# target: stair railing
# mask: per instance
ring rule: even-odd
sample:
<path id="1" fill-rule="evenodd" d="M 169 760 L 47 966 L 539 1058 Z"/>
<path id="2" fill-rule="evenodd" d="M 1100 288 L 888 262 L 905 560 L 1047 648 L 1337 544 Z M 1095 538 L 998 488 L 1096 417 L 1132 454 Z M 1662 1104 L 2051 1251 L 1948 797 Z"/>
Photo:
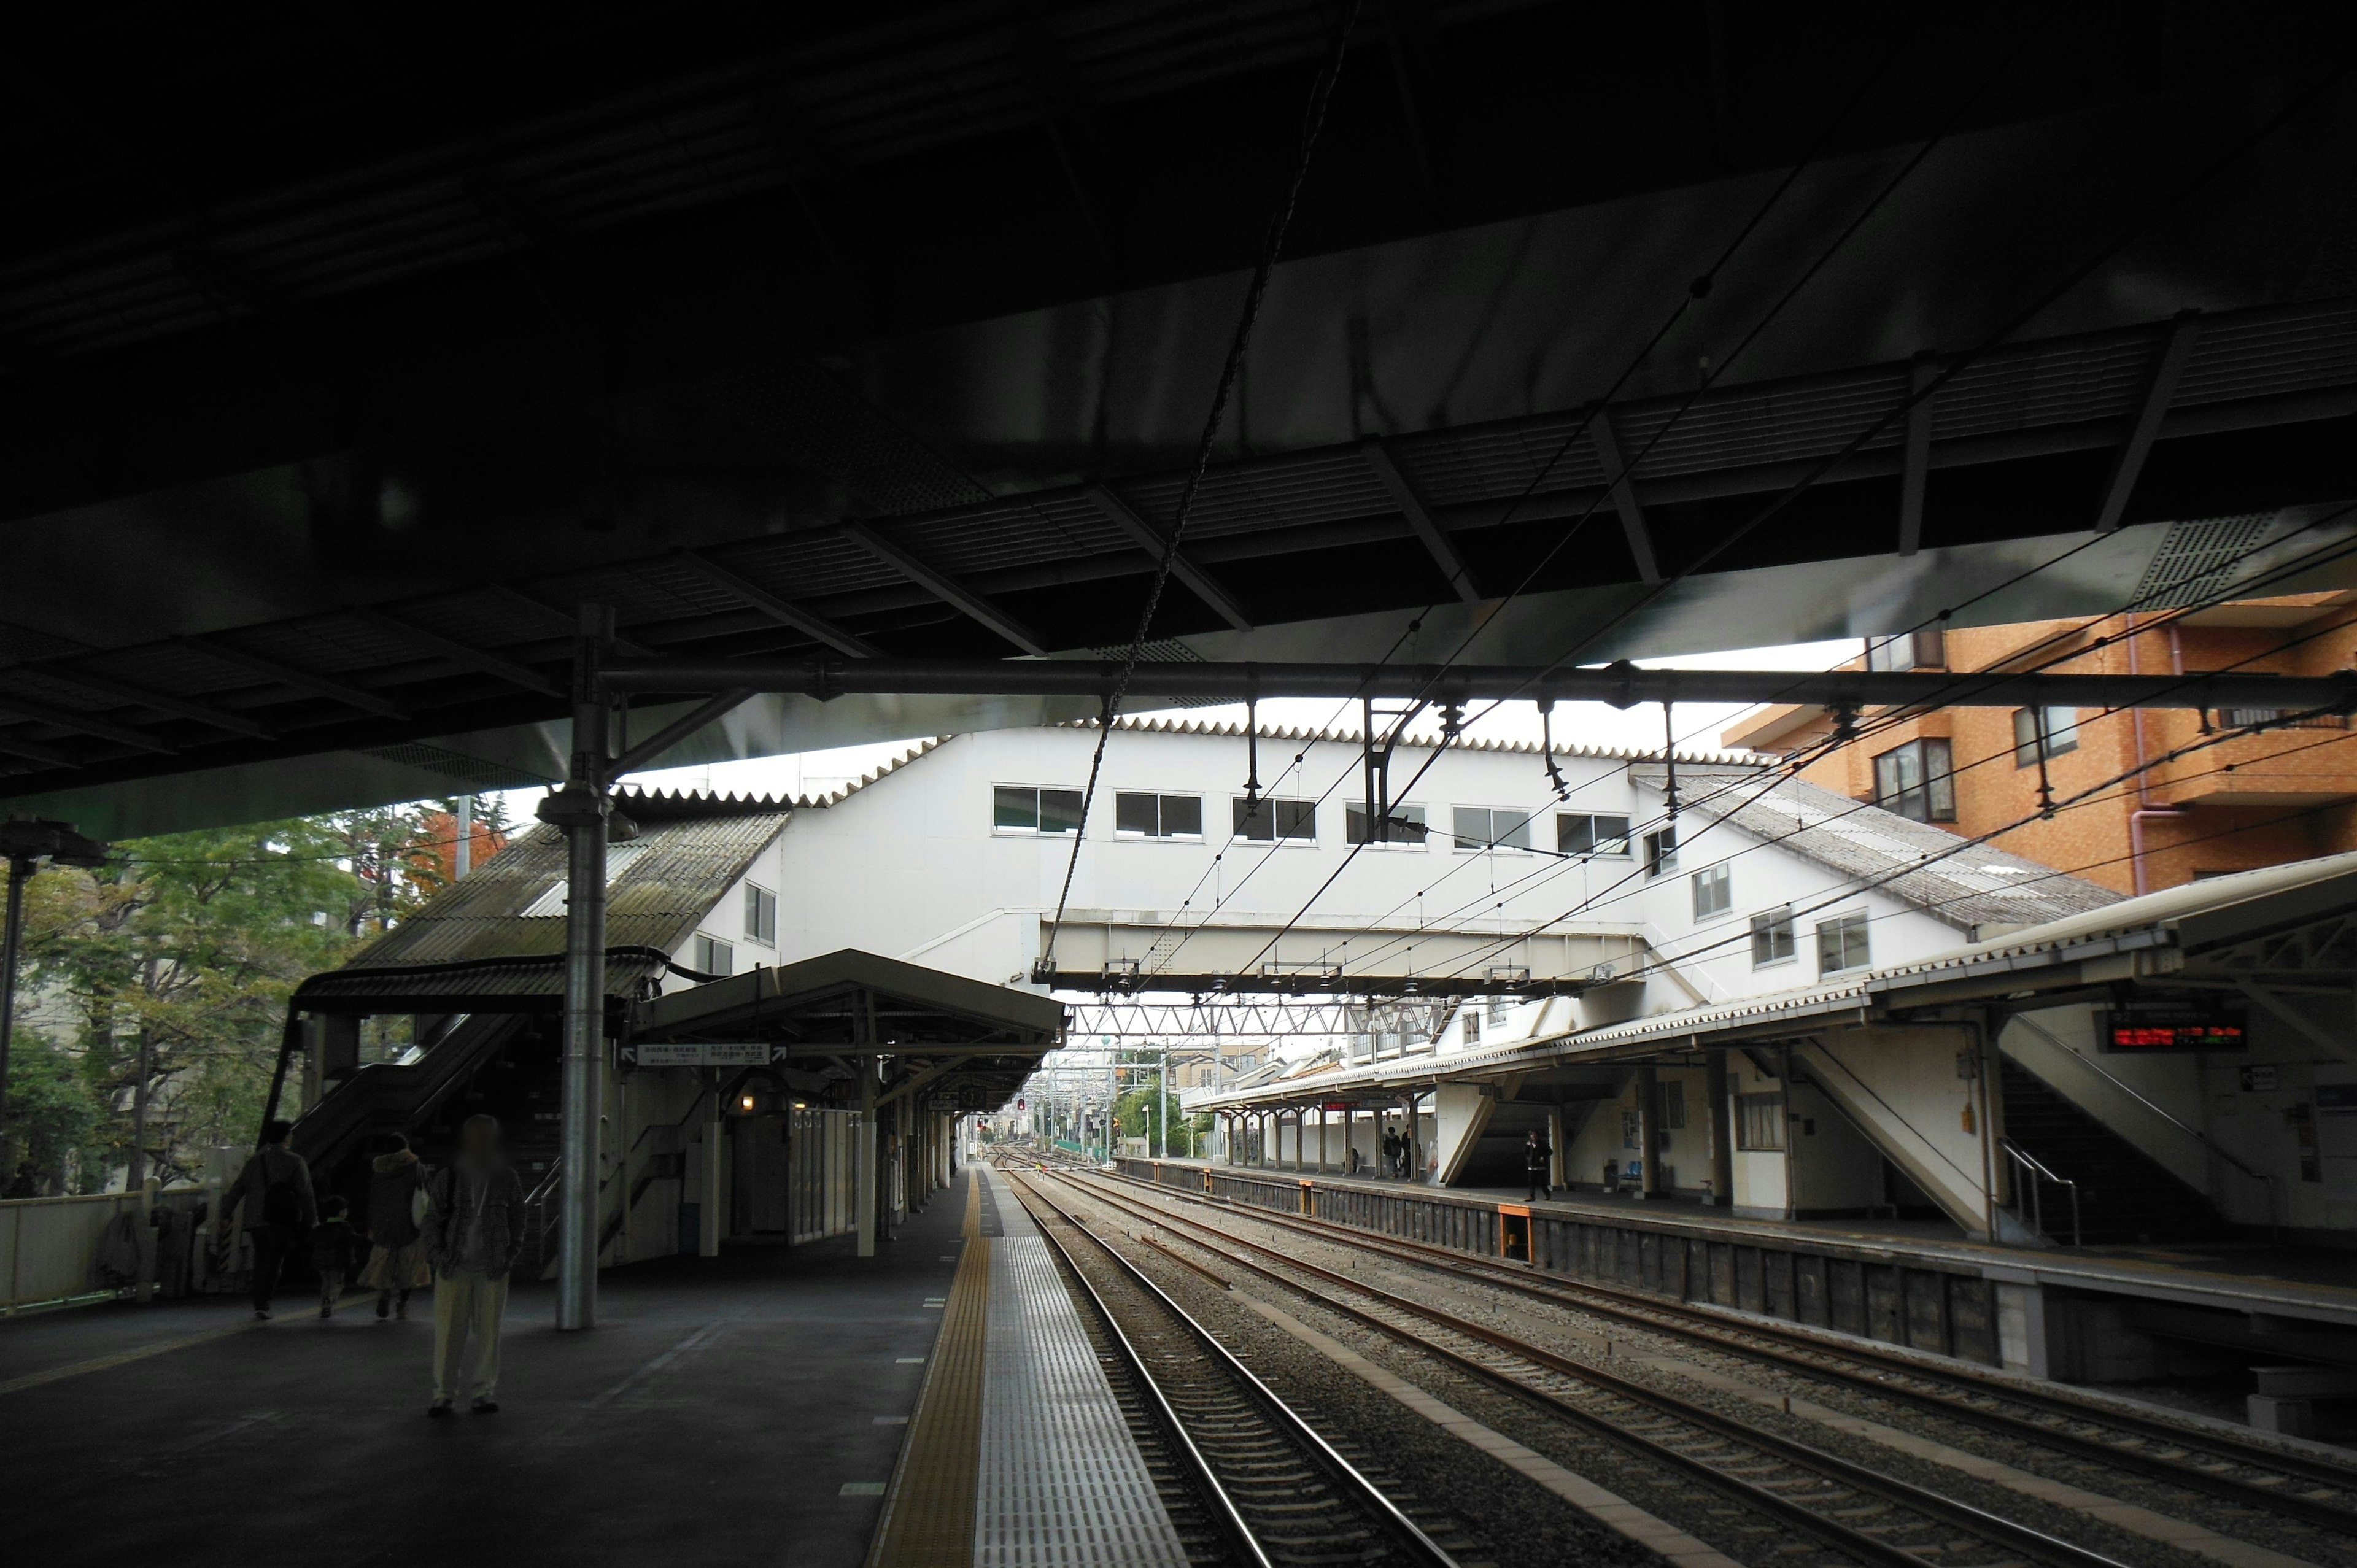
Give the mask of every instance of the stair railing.
<path id="1" fill-rule="evenodd" d="M 2067 1190 L 2071 1215 L 2071 1246 L 2083 1246 L 2079 1185 L 2075 1180 L 2061 1177 L 2009 1138 L 1999 1138 L 1999 1147 L 2007 1156 L 2013 1167 L 2016 1217 L 2037 1234 L 2051 1237 L 2044 1223 L 2042 1200 L 2043 1184 L 2050 1183 Z"/>
<path id="2" fill-rule="evenodd" d="M 553 1255 L 551 1213 L 562 1192 L 563 1162 L 561 1156 L 553 1160 L 540 1181 L 525 1197 L 523 1210 L 524 1241 L 510 1278 L 529 1282 L 542 1278 Z"/>
<path id="3" fill-rule="evenodd" d="M 2193 1127 L 2106 1069 L 2090 1054 L 2072 1050 L 2051 1033 L 2028 1015 L 2017 1015 L 2013 1021 L 2027 1026 L 2058 1049 L 2069 1052 L 2078 1064 L 2100 1077 L 2148 1111 L 2201 1144 L 2206 1151 L 2245 1177 L 2259 1182 L 2266 1192 L 2269 1233 L 2272 1237 L 2276 1228 L 2276 1177 L 2247 1164 L 2198 1127 Z"/>

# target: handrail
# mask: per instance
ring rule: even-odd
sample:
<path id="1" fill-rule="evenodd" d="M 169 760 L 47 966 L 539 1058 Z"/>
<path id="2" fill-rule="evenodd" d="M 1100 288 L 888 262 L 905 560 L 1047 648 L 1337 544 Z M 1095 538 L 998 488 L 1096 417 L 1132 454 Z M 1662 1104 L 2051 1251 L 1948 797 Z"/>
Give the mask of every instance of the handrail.
<path id="1" fill-rule="evenodd" d="M 2051 1033 L 2025 1015 L 2016 1014 L 2010 1021 L 2023 1025 L 2125 1093 L 2149 1111 L 2203 1144 L 2210 1151 L 2245 1176 L 2270 1185 L 2272 1178 L 2248 1165 L 2198 1128 L 2192 1127 L 2083 1053 L 2072 1050 Z"/>
<path id="2" fill-rule="evenodd" d="M 2027 1212 L 2020 1184 L 2018 1180 L 2014 1214 L 2040 1236 L 2049 1235 L 2043 1221 L 2041 1178 L 2068 1189 L 2072 1214 L 2072 1246 L 2083 1246 L 2079 1187 L 2077 1180 L 2060 1176 L 2007 1136 L 1997 1139 L 1999 1148 L 2010 1158 L 2018 1171 L 2029 1174 Z"/>

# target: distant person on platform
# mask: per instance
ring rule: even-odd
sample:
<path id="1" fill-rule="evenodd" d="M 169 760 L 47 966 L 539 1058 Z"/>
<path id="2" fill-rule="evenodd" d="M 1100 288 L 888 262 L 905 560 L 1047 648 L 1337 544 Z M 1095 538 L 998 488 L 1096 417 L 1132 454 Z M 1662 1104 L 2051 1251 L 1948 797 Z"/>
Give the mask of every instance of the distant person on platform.
<path id="1" fill-rule="evenodd" d="M 317 1223 L 318 1214 L 307 1163 L 287 1147 L 292 1123 L 274 1118 L 264 1124 L 261 1146 L 223 1197 L 216 1233 L 225 1241 L 230 1231 L 230 1218 L 243 1201 L 243 1228 L 253 1246 L 252 1303 L 256 1320 L 269 1319 L 272 1301 L 287 1252 Z"/>
<path id="2" fill-rule="evenodd" d="M 1396 1176 L 1399 1173 L 1399 1160 L 1400 1140 L 1395 1131 L 1386 1125 L 1383 1136 L 1382 1154 L 1383 1172 L 1386 1176 Z"/>
<path id="3" fill-rule="evenodd" d="M 405 1320 L 411 1291 L 432 1283 L 432 1272 L 426 1257 L 420 1219 L 425 1210 L 426 1172 L 403 1133 L 387 1133 L 384 1149 L 372 1159 L 367 1218 L 371 1251 L 359 1281 L 361 1287 L 378 1292 L 374 1316 L 381 1320 L 391 1315 Z"/>
<path id="4" fill-rule="evenodd" d="M 309 1239 L 310 1256 L 320 1283 L 319 1318 L 330 1318 L 350 1273 L 357 1267 L 361 1240 L 349 1220 L 349 1202 L 343 1197 L 331 1195 L 320 1203 L 322 1219 L 311 1229 Z"/>
<path id="5" fill-rule="evenodd" d="M 469 1117 L 461 1128 L 458 1158 L 430 1183 L 430 1207 L 423 1228 L 425 1250 L 435 1273 L 435 1391 L 428 1416 L 449 1417 L 460 1383 L 467 1383 L 474 1413 L 496 1413 L 500 1327 L 511 1269 L 521 1249 L 524 1196 L 520 1177 L 501 1155 L 500 1122 L 492 1116 L 480 1114 Z"/>
<path id="6" fill-rule="evenodd" d="M 1543 1133 L 1536 1127 L 1528 1132 L 1524 1152 L 1527 1183 L 1527 1200 L 1536 1200 L 1543 1193 L 1546 1200 L 1552 1201 L 1552 1148 Z"/>

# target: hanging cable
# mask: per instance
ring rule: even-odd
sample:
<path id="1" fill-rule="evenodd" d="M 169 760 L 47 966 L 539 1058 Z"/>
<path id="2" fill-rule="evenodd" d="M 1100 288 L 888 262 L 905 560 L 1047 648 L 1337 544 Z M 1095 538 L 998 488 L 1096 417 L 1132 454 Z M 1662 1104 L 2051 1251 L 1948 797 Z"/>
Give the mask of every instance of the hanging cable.
<path id="1" fill-rule="evenodd" d="M 1214 392 L 1213 401 L 1119 678 L 1105 708 L 1106 721 L 1101 725 L 1054 918 L 1033 975 L 1035 982 L 1051 982 L 1055 972 L 1054 953 L 1114 723 L 1142 654 L 1210 463 L 1227 405 L 1243 367 L 1266 289 L 1312 163 L 1312 157 L 1362 0 L 1347 0 L 1312 86 L 1292 176 L 1265 237 Z"/>

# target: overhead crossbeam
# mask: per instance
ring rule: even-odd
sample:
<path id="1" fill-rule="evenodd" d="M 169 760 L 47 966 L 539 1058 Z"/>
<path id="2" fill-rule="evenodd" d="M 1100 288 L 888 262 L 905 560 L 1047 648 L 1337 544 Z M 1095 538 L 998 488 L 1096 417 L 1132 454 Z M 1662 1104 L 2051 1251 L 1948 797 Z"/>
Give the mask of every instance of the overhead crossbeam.
<path id="1" fill-rule="evenodd" d="M 268 738 L 272 732 L 266 726 L 218 707 L 164 693 L 75 669 L 47 663 L 38 667 L 38 673 L 45 679 L 77 687 L 131 704 L 169 714 L 253 738 Z"/>
<path id="2" fill-rule="evenodd" d="M 1919 398 L 1908 411 L 1905 426 L 1901 472 L 1901 498 L 1898 553 L 1903 557 L 1915 555 L 1921 548 L 1923 509 L 1931 462 L 1932 424 L 1936 394 L 1923 395 L 1938 371 L 1934 359 L 1927 352 L 1917 356 L 1910 366 L 1910 394 Z"/>
<path id="3" fill-rule="evenodd" d="M 565 695 L 564 689 L 543 674 L 511 660 L 451 639 L 379 609 L 366 606 L 354 607 L 358 617 L 389 634 L 445 657 L 454 662 L 543 695 L 560 698 Z"/>
<path id="4" fill-rule="evenodd" d="M 1085 493 L 1108 521 L 1158 563 L 1168 547 L 1168 535 L 1139 514 L 1106 485 L 1096 483 L 1085 487 Z M 1170 573 L 1238 631 L 1252 631 L 1254 627 L 1232 595 L 1209 573 L 1181 552 L 1170 551 Z"/>
<path id="5" fill-rule="evenodd" d="M 1622 454 L 1609 406 L 1598 409 L 1588 425 L 1588 435 L 1601 465 L 1605 482 L 1620 518 L 1631 553 L 1641 582 L 1653 585 L 1663 580 L 1648 523 Z"/>
<path id="6" fill-rule="evenodd" d="M 924 590 L 974 619 L 1027 653 L 1043 657 L 1049 650 L 1030 629 L 985 597 L 924 563 L 861 523 L 845 524 L 844 534 Z"/>
<path id="7" fill-rule="evenodd" d="M 220 661 L 235 666 L 265 680 L 311 693 L 382 717 L 401 719 L 406 715 L 400 706 L 374 693 L 328 677 L 317 675 L 205 638 L 186 635 L 178 639 L 185 645 Z"/>
<path id="8" fill-rule="evenodd" d="M 1370 467 L 1462 602 L 1479 603 L 1482 596 L 1448 535 L 1421 495 L 1401 469 L 1381 437 L 1372 437 L 1361 444 L 1361 451 Z"/>
<path id="9" fill-rule="evenodd" d="M 101 719 L 11 693 L 0 693 L 0 716 L 13 717 L 42 723 L 160 755 L 176 755 L 177 748 L 143 730 Z"/>
<path id="10" fill-rule="evenodd" d="M 879 649 L 829 619 L 767 590 L 695 551 L 682 549 L 678 553 L 679 562 L 703 577 L 777 622 L 854 658 L 879 657 Z"/>
<path id="11" fill-rule="evenodd" d="M 2199 312 L 2189 310 L 2177 317 L 2168 328 L 2128 439 L 2115 462 L 2095 524 L 2098 532 L 2110 532 L 2119 526 L 2142 469 L 2159 434 L 2191 352 L 2199 338 L 2201 324 Z"/>
<path id="12" fill-rule="evenodd" d="M 1623 663 L 1602 667 L 1147 661 L 1125 676 L 1131 696 L 1237 701 L 1282 697 L 1423 699 L 1434 704 L 1520 699 L 1603 702 L 1620 708 L 1654 703 L 1791 703 L 1834 709 L 2071 706 L 2085 708 L 2252 708 L 2291 714 L 2357 711 L 2357 671 L 2316 677 L 2237 672 L 2184 675 L 1836 671 L 1818 672 L 1641 669 Z M 614 662 L 598 671 L 598 678 L 615 692 L 698 694 L 738 689 L 826 698 L 852 694 L 1001 695 L 1103 698 L 1123 686 L 1123 662 L 1099 660 L 880 660 Z"/>

